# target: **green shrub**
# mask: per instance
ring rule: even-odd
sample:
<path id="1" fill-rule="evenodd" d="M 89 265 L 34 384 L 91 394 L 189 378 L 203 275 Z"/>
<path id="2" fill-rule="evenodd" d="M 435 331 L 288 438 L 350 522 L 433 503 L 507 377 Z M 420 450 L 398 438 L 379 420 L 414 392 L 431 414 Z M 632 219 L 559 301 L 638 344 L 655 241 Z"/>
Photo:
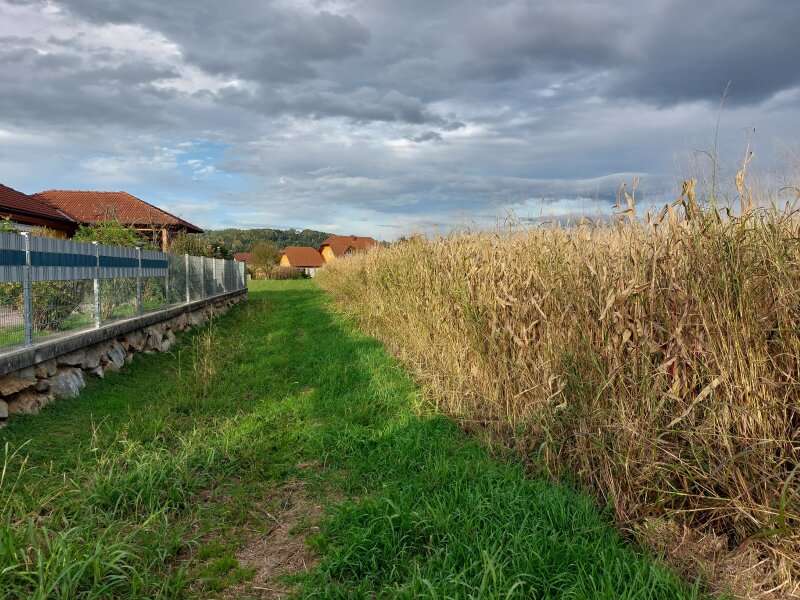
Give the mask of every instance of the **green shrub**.
<path id="1" fill-rule="evenodd" d="M 251 276 L 255 279 L 271 279 L 276 280 L 299 279 L 305 278 L 306 276 L 302 270 L 291 267 L 284 267 L 276 265 L 266 267 L 262 266 L 256 266 L 251 269 Z"/>
<path id="2" fill-rule="evenodd" d="M 173 240 L 170 245 L 170 252 L 173 254 L 188 254 L 194 256 L 208 256 L 208 247 L 198 235 L 187 234 L 181 231 Z"/>
<path id="3" fill-rule="evenodd" d="M 277 246 L 272 242 L 258 242 L 253 248 L 251 254 L 251 263 L 256 267 L 264 267 L 268 268 L 277 265 L 280 259 L 281 254 Z"/>
<path id="4" fill-rule="evenodd" d="M 32 319 L 34 331 L 49 332 L 61 331 L 69 328 L 68 321 L 72 315 L 78 311 L 86 294 L 87 281 L 76 280 L 78 281 L 53 281 L 33 282 L 31 287 L 32 297 Z M 20 297 L 20 311 L 22 308 Z"/>
<path id="5" fill-rule="evenodd" d="M 192 256 L 201 256 L 213 258 L 232 259 L 232 252 L 221 242 L 206 242 L 202 236 L 198 234 L 188 234 L 180 231 L 170 243 L 169 252 L 173 254 L 188 254 Z"/>

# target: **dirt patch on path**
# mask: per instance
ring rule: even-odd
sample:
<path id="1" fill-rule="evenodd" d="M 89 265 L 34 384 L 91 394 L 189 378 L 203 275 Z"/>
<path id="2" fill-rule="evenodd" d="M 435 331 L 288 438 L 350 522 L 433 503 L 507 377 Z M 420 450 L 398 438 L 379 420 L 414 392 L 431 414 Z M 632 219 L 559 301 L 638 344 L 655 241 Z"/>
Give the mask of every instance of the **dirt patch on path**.
<path id="1" fill-rule="evenodd" d="M 282 580 L 284 576 L 302 572 L 314 566 L 318 560 L 306 543 L 307 536 L 319 530 L 318 524 L 323 512 L 321 504 L 309 498 L 303 481 L 291 481 L 277 490 L 278 510 L 269 511 L 262 509 L 255 511 L 273 523 L 266 533 L 252 538 L 237 552 L 236 557 L 242 567 L 248 567 L 256 570 L 252 580 L 228 589 L 222 597 L 232 600 L 244 597 L 270 599 L 286 598 L 292 591 Z"/>

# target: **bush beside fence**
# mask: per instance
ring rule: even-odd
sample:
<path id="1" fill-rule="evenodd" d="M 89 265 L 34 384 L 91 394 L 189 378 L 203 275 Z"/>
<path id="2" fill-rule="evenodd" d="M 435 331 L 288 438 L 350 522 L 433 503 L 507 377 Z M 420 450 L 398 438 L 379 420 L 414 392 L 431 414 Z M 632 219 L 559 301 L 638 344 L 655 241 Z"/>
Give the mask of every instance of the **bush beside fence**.
<path id="1" fill-rule="evenodd" d="M 260 266 L 252 267 L 252 278 L 258 280 L 278 280 L 301 279 L 307 277 L 302 269 L 274 265 L 272 266 Z"/>

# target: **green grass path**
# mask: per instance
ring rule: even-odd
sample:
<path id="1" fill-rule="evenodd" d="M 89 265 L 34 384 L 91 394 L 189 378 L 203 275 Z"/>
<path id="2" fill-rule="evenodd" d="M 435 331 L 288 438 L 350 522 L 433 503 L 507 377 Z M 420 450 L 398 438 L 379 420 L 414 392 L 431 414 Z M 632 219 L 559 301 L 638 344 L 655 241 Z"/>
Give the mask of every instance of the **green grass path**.
<path id="1" fill-rule="evenodd" d="M 290 577 L 295 595 L 311 598 L 519 598 L 621 599 L 693 598 L 699 595 L 655 562 L 624 543 L 587 497 L 545 481 L 525 478 L 522 468 L 511 460 L 498 460 L 441 416 L 419 416 L 413 407 L 420 401 L 415 386 L 378 342 L 361 335 L 332 312 L 325 296 L 311 281 L 254 282 L 249 302 L 181 341 L 173 354 L 140 356 L 123 372 L 92 383 L 79 399 L 55 404 L 37 417 L 18 419 L 0 433 L 0 441 L 7 442 L 6 471 L 0 489 L 0 596 L 4 598 L 172 598 L 275 597 L 272 591 L 255 586 L 256 566 L 239 560 L 241 548 L 261 538 L 269 541 L 286 503 L 281 491 L 290 482 L 302 484 L 303 494 L 326 509 L 319 530 L 303 520 L 290 532 L 311 544 L 317 559 L 311 570 Z"/>

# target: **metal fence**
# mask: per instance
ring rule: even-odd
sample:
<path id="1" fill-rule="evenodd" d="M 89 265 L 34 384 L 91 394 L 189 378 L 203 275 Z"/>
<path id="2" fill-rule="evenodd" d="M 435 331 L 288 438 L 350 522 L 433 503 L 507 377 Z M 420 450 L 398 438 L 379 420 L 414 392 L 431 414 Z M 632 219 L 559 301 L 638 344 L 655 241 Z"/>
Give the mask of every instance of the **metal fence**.
<path id="1" fill-rule="evenodd" d="M 12 233 L 0 232 L 0 352 L 21 345 L 30 345 L 42 338 L 77 330 L 100 327 L 104 323 L 243 289 L 246 285 L 245 265 L 231 260 L 171 254 L 131 247 L 108 246 L 96 243 L 84 243 Z"/>

